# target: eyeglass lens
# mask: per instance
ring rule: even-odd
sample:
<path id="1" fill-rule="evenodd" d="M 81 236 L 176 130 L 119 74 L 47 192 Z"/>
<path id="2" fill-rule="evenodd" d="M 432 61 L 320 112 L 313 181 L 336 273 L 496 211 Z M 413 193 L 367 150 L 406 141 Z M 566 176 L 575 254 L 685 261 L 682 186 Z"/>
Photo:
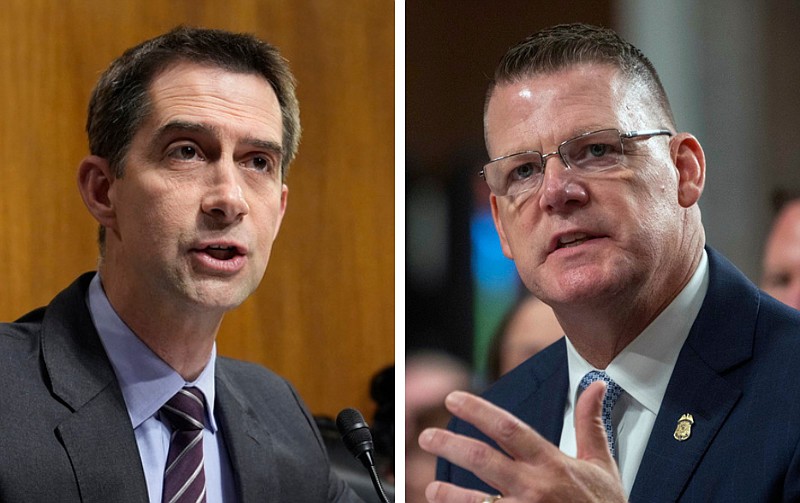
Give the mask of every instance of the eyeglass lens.
<path id="1" fill-rule="evenodd" d="M 573 170 L 585 172 L 597 172 L 613 168 L 623 161 L 623 147 L 618 130 L 602 130 L 571 139 L 561 144 L 557 152 L 568 167 Z M 532 151 L 513 155 L 486 165 L 485 175 L 490 187 L 496 194 L 513 195 L 538 188 L 544 178 L 545 160 L 556 152 L 543 156 L 538 152 Z"/>

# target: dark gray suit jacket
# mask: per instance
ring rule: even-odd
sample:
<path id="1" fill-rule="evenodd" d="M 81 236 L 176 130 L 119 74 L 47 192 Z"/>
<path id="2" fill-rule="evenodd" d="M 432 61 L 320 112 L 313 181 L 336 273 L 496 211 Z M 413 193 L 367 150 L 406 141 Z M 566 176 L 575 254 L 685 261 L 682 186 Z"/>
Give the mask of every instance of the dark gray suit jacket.
<path id="1" fill-rule="evenodd" d="M 37 309 L 11 324 L 0 324 L 0 502 L 84 502 L 107 503 L 148 502 L 147 489 L 135 438 L 120 388 L 85 305 L 85 296 L 92 273 L 83 275 L 45 307 Z M 350 489 L 332 473 L 322 440 L 309 412 L 288 382 L 263 367 L 220 357 L 216 365 L 216 413 L 232 465 L 238 497 L 243 502 L 288 501 L 299 502 L 360 501 Z"/>

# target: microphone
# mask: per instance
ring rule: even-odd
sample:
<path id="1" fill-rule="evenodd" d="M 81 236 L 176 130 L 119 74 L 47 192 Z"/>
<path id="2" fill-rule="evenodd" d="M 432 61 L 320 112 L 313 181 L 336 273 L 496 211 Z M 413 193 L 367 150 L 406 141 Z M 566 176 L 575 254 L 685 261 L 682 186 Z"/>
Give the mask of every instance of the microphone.
<path id="1" fill-rule="evenodd" d="M 374 446 L 371 432 L 368 425 L 359 411 L 352 408 L 346 408 L 339 413 L 336 420 L 337 428 L 345 445 L 354 457 L 360 461 L 368 471 L 376 492 L 380 500 L 384 503 L 391 503 L 386 495 L 376 471 L 373 453 L 374 451 Z"/>

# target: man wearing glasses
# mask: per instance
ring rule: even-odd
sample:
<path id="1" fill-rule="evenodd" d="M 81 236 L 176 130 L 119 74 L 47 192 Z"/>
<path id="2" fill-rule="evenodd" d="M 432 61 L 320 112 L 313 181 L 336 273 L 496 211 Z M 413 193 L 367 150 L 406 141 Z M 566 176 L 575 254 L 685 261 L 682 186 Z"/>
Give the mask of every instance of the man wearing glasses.
<path id="1" fill-rule="evenodd" d="M 794 371 L 800 359 L 800 316 L 761 292 L 724 258 L 706 245 L 698 202 L 706 180 L 703 149 L 692 134 L 677 132 L 667 97 L 652 65 L 642 53 L 609 30 L 583 25 L 561 25 L 539 32 L 508 51 L 498 67 L 487 97 L 484 122 L 489 161 L 481 173 L 491 190 L 491 208 L 505 255 L 513 259 L 526 286 L 553 308 L 567 336 L 510 372 L 481 398 L 456 391 L 445 402 L 456 417 L 448 430 L 430 429 L 420 435 L 420 446 L 441 457 L 435 481 L 425 493 L 431 502 L 552 501 L 800 501 L 800 376 Z"/>

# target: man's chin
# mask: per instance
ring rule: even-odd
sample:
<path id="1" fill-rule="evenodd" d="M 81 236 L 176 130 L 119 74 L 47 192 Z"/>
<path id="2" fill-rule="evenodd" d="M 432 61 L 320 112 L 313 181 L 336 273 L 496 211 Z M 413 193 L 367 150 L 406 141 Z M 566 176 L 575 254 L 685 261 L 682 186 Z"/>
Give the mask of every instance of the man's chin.
<path id="1" fill-rule="evenodd" d="M 575 305 L 584 304 L 603 299 L 607 303 L 608 295 L 619 289 L 619 279 L 610 277 L 602 271 L 592 267 L 587 267 L 564 272 L 541 284 L 535 291 L 542 292 L 537 296 L 550 305 Z"/>
<path id="2" fill-rule="evenodd" d="M 258 284 L 252 285 L 248 283 L 235 282 L 233 281 L 208 280 L 198 283 L 192 296 L 194 302 L 197 306 L 207 310 L 226 312 L 239 307 L 254 291 Z"/>

